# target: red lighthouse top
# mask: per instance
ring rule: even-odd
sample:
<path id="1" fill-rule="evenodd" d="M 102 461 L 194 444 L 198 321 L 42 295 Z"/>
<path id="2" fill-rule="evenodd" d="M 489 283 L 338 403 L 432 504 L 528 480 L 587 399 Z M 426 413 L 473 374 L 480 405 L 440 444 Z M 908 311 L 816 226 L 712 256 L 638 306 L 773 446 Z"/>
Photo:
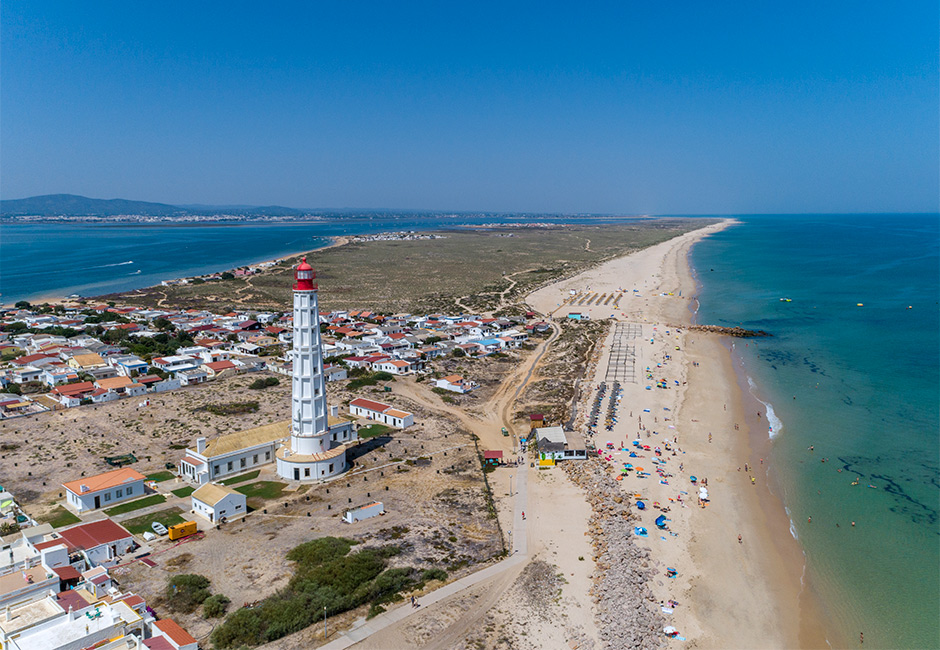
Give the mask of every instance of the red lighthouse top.
<path id="1" fill-rule="evenodd" d="M 305 256 L 295 270 L 295 280 L 294 291 L 317 291 L 317 286 L 313 281 L 315 277 L 315 273 L 312 267 L 306 261 Z"/>

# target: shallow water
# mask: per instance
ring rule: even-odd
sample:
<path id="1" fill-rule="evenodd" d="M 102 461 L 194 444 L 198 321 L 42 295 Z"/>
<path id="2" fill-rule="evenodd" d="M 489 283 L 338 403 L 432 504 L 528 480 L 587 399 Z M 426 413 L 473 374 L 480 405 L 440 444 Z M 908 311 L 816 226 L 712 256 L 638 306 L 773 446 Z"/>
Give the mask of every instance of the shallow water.
<path id="1" fill-rule="evenodd" d="M 771 479 L 791 515 L 792 531 L 806 551 L 809 583 L 822 599 L 828 617 L 849 640 L 864 631 L 867 644 L 875 647 L 940 648 L 940 552 L 940 484 L 937 461 L 940 456 L 940 353 L 938 303 L 940 296 L 940 220 L 937 215 L 739 216 L 741 223 L 713 236 L 693 248 L 691 261 L 702 284 L 697 322 L 768 330 L 774 337 L 736 341 L 735 348 L 753 385 L 753 393 L 774 413 L 770 465 Z"/>

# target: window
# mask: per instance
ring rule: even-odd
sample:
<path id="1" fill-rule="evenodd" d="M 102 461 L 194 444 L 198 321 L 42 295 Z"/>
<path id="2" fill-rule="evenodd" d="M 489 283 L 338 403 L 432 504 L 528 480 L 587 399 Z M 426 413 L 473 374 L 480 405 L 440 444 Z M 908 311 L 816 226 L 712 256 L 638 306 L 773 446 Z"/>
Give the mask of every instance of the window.
<path id="1" fill-rule="evenodd" d="M 235 510 L 240 510 L 242 506 L 240 505 L 242 504 L 236 504 L 235 506 Z"/>
<path id="2" fill-rule="evenodd" d="M 106 501 L 107 502 L 111 500 L 111 494 L 109 493 L 105 493 L 104 496 L 104 501 Z"/>
<path id="3" fill-rule="evenodd" d="M 127 495 L 129 496 L 131 495 L 133 491 L 133 487 L 131 486 L 129 486 L 126 490 Z"/>
<path id="4" fill-rule="evenodd" d="M 123 490 L 121 489 L 117 489 L 116 492 L 116 498 L 121 498 L 123 495 Z"/>
<path id="5" fill-rule="evenodd" d="M 240 468 L 245 468 L 247 463 L 247 458 L 243 457 L 240 460 Z"/>
<path id="6" fill-rule="evenodd" d="M 310 468 L 305 468 L 305 477 L 309 477 L 310 475 Z"/>
<path id="7" fill-rule="evenodd" d="M 259 458 L 258 454 L 254 454 L 253 457 L 253 464 L 257 464 L 259 462 Z"/>
<path id="8" fill-rule="evenodd" d="M 215 465 L 214 468 L 214 474 L 218 474 L 220 470 L 220 466 L 219 465 Z"/>
<path id="9" fill-rule="evenodd" d="M 233 469 L 233 462 L 231 461 L 230 460 L 227 464 L 227 471 L 232 471 Z"/>
<path id="10" fill-rule="evenodd" d="M 266 461 L 270 461 L 270 456 L 271 452 L 270 451 L 266 451 L 268 452 L 265 452 L 265 459 Z"/>
<path id="11" fill-rule="evenodd" d="M 328 469 L 328 470 L 331 474 L 334 470 L 334 464 L 332 463 L 330 463 Z"/>

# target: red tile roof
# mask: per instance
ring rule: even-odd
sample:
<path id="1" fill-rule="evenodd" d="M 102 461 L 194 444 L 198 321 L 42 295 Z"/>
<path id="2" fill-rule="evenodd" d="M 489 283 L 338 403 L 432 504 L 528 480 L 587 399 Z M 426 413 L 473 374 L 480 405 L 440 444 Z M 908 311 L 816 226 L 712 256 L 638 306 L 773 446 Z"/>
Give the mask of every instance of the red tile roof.
<path id="1" fill-rule="evenodd" d="M 53 571 L 58 575 L 61 580 L 76 580 L 81 578 L 81 574 L 74 567 L 66 565 L 68 566 L 54 568 Z"/>
<path id="2" fill-rule="evenodd" d="M 196 643 L 195 639 L 172 619 L 162 619 L 153 623 L 161 632 L 170 639 L 178 646 L 182 646 Z"/>
<path id="3" fill-rule="evenodd" d="M 128 468 L 123 468 L 89 477 L 85 477 L 62 484 L 66 489 L 78 495 L 84 494 L 88 494 L 145 479 L 145 476 L 136 470 Z M 89 488 L 82 491 L 82 486 Z"/>
<path id="4" fill-rule="evenodd" d="M 391 407 L 390 405 L 366 399 L 362 398 L 358 398 L 350 401 L 350 406 L 354 406 L 378 412 L 383 412 Z"/>
<path id="5" fill-rule="evenodd" d="M 503 451 L 499 450 L 494 451 L 484 451 L 483 454 L 484 459 L 499 459 L 503 458 Z"/>
<path id="6" fill-rule="evenodd" d="M 105 519 L 58 531 L 59 535 L 68 545 L 72 549 L 82 548 L 86 550 L 132 537 L 131 533 L 110 519 Z"/>
<path id="7" fill-rule="evenodd" d="M 79 383 L 69 384 L 58 386 L 49 392 L 62 395 L 68 395 L 72 396 L 93 391 L 96 388 L 93 382 L 81 382 Z"/>
<path id="8" fill-rule="evenodd" d="M 215 372 L 219 372 L 228 369 L 232 369 L 236 368 L 235 364 L 231 361 L 221 361 L 204 364 L 204 365 Z"/>

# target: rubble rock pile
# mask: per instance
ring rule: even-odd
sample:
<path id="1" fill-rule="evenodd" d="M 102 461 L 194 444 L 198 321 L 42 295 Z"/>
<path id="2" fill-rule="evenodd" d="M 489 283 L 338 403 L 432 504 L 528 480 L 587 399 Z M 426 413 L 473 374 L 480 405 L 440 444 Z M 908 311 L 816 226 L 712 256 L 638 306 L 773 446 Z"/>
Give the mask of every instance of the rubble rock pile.
<path id="1" fill-rule="evenodd" d="M 653 564 L 648 550 L 637 547 L 633 540 L 633 525 L 630 505 L 607 468 L 598 461 L 591 459 L 581 463 L 565 463 L 564 468 L 570 477 L 586 494 L 594 512 L 589 522 L 589 533 L 592 537 L 596 568 L 591 593 L 597 608 L 598 635 L 607 648 L 631 648 L 650 649 L 662 647 L 663 641 L 662 630 L 666 623 L 649 585 L 654 578 Z"/>

